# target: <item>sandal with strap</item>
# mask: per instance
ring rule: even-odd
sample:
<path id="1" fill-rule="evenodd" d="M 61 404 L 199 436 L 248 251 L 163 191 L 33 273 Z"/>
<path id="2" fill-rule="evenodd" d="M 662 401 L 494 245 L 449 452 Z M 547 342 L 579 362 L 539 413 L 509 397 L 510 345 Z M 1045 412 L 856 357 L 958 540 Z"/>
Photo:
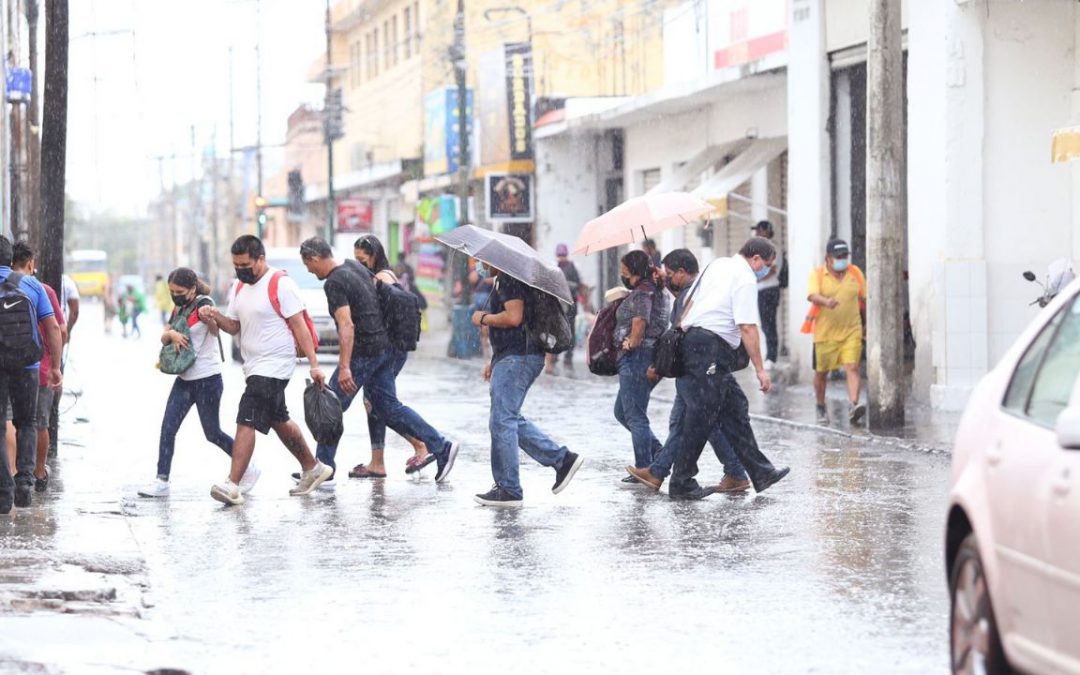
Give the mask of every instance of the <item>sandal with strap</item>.
<path id="1" fill-rule="evenodd" d="M 351 478 L 385 478 L 387 474 L 383 473 L 371 472 L 365 465 L 359 464 L 349 471 L 348 476 Z"/>
<path id="2" fill-rule="evenodd" d="M 420 458 L 414 455 L 407 460 L 406 465 L 406 474 L 411 474 L 419 471 L 436 461 L 436 457 L 434 453 L 430 453 L 422 458 Z"/>

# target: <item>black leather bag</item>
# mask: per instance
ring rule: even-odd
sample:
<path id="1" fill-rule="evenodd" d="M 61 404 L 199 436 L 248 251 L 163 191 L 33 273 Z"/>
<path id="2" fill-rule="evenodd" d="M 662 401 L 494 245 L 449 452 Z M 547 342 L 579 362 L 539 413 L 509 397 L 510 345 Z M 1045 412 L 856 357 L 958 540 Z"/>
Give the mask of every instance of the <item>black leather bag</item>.
<path id="1" fill-rule="evenodd" d="M 653 348 L 653 368 L 660 377 L 669 378 L 676 378 L 684 375 L 684 369 L 681 357 L 681 347 L 685 332 L 679 327 L 672 327 L 665 331 L 655 342 Z"/>

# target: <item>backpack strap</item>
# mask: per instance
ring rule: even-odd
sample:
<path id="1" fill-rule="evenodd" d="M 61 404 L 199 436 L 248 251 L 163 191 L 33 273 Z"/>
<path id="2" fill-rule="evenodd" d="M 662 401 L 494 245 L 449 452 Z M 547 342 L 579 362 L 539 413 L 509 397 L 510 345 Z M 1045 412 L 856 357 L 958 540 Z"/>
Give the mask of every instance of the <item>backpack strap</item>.
<path id="1" fill-rule="evenodd" d="M 11 271 L 7 278 L 4 280 L 3 285 L 9 286 L 13 290 L 19 290 L 19 286 L 22 280 L 25 275 L 22 273 Z"/>
<path id="2" fill-rule="evenodd" d="M 287 321 L 282 313 L 278 291 L 280 279 L 288 273 L 283 270 L 276 270 L 271 277 L 268 287 L 269 298 L 272 306 L 275 311 L 282 319 Z"/>

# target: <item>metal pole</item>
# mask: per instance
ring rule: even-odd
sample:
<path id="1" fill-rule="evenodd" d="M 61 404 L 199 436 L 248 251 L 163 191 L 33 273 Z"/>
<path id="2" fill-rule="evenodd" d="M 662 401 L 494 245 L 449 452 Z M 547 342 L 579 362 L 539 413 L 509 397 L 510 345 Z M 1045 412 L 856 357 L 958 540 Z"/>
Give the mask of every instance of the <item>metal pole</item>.
<path id="1" fill-rule="evenodd" d="M 454 66 L 457 95 L 459 131 L 459 193 L 460 213 L 457 218 L 460 225 L 468 221 L 469 178 L 470 170 L 467 92 L 467 70 L 465 32 L 465 9 L 464 0 L 458 0 L 454 27 L 455 33 Z M 466 256 L 457 256 L 460 268 L 455 275 L 461 283 L 461 302 L 466 305 L 470 300 L 471 292 L 468 282 L 468 260 Z"/>
<path id="2" fill-rule="evenodd" d="M 902 288 L 903 284 L 904 232 L 902 193 L 903 157 L 903 66 L 901 46 L 901 15 L 900 0 L 873 0 L 870 5 L 870 31 L 867 70 L 867 118 L 866 217 L 868 305 L 867 309 L 869 422 L 872 428 L 890 428 L 902 424 L 904 416 L 903 331 Z"/>
<path id="3" fill-rule="evenodd" d="M 263 166 L 262 143 L 262 85 L 261 32 L 261 0 L 256 0 L 256 43 L 255 47 L 256 59 L 256 103 L 257 121 L 256 130 L 257 134 L 256 145 L 257 192 L 260 197 L 263 193 Z"/>
<path id="4" fill-rule="evenodd" d="M 325 101 L 324 106 L 326 119 L 324 125 L 328 157 L 328 182 L 326 240 L 332 247 L 334 243 L 335 231 L 334 223 L 335 219 L 334 170 L 333 147 L 335 130 L 333 128 L 334 120 L 330 115 L 336 115 L 336 111 L 331 111 L 331 101 L 333 97 L 332 58 L 332 24 L 330 0 L 326 0 L 326 44 Z"/>

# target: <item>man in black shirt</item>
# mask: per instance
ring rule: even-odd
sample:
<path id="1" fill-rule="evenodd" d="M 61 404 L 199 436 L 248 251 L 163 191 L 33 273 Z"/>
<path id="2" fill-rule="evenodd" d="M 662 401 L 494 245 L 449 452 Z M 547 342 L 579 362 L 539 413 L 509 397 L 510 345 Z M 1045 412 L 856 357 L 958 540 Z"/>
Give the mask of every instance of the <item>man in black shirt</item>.
<path id="1" fill-rule="evenodd" d="M 347 410 L 362 387 L 374 411 L 390 428 L 402 435 L 420 439 L 437 458 L 436 482 L 442 482 L 451 471 L 459 449 L 459 444 L 448 440 L 433 428 L 414 411 L 404 405 L 397 399 L 393 362 L 373 276 L 365 267 L 351 259 L 341 263 L 334 259 L 333 252 L 328 243 L 317 236 L 304 241 L 300 249 L 301 259 L 308 270 L 323 281 L 329 309 L 336 322 L 340 341 L 338 366 L 328 384 L 341 400 L 343 412 Z M 318 444 L 317 455 L 323 463 L 335 468 L 336 446 Z"/>
<path id="2" fill-rule="evenodd" d="M 531 341 L 526 332 L 527 322 L 533 311 L 532 293 L 522 282 L 483 263 L 477 269 L 481 274 L 494 273 L 496 278 L 490 301 L 489 311 L 476 311 L 472 318 L 474 325 L 489 327 L 489 338 L 492 348 L 492 361 L 485 367 L 484 380 L 490 382 L 491 404 L 489 422 L 492 471 L 495 484 L 489 492 L 476 495 L 475 500 L 483 506 L 519 506 L 523 496 L 519 478 L 519 447 L 540 464 L 554 468 L 557 476 L 551 492 L 558 494 L 566 487 L 583 462 L 583 458 L 556 443 L 533 424 L 521 415 L 521 409 L 529 389 L 544 368 L 544 352 Z"/>

